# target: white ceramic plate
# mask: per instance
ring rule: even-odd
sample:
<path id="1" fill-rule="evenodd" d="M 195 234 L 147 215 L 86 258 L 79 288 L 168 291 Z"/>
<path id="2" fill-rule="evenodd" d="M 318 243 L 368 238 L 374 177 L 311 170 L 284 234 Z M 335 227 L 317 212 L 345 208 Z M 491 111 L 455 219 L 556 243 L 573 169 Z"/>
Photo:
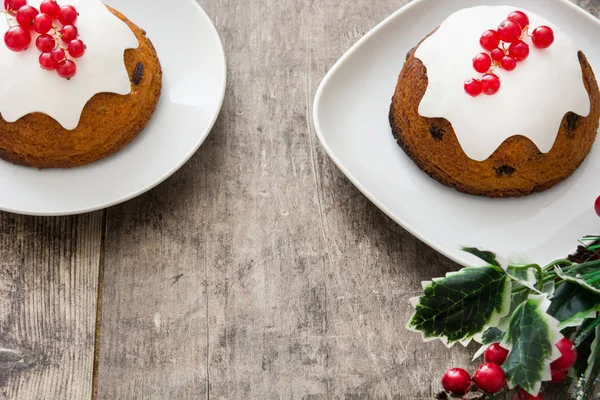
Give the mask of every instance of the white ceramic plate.
<path id="1" fill-rule="evenodd" d="M 327 153 L 350 180 L 377 206 L 419 239 L 458 263 L 469 265 L 477 262 L 475 258 L 460 251 L 459 246 L 476 246 L 492 250 L 507 257 L 523 254 L 531 260 L 541 263 L 564 257 L 575 250 L 579 238 L 586 234 L 600 233 L 600 221 L 593 210 L 593 202 L 600 193 L 600 144 L 596 144 L 588 158 L 572 177 L 549 191 L 519 199 L 487 199 L 459 193 L 438 183 L 419 170 L 397 145 L 392 136 L 387 117 L 397 78 L 409 50 L 452 13 L 462 8 L 484 4 L 503 5 L 505 0 L 416 0 L 395 13 L 372 30 L 344 55 L 326 76 L 317 92 L 314 104 L 314 120 L 318 136 Z M 600 78 L 600 47 L 596 44 L 600 33 L 600 21 L 566 0 L 511 0 L 510 4 L 536 13 L 557 24 L 579 44 Z"/>
<path id="2" fill-rule="evenodd" d="M 35 215 L 61 215 L 74 214 L 96 210 L 120 203 L 141 194 L 162 182 L 182 166 L 196 151 L 208 135 L 218 115 L 223 101 L 226 82 L 226 66 L 224 53 L 218 34 L 209 18 L 194 0 L 108 0 L 108 4 L 120 11 L 147 32 L 157 51 L 163 68 L 163 90 L 157 109 L 150 122 L 135 140 L 115 155 L 89 165 L 67 170 L 39 170 L 16 166 L 0 160 L 0 209 L 15 213 Z"/>

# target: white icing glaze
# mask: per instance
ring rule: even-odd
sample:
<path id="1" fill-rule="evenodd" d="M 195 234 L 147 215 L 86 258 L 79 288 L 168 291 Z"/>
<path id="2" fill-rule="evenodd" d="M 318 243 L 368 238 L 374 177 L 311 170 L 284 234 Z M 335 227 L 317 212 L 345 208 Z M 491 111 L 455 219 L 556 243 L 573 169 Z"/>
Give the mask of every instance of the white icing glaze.
<path id="1" fill-rule="evenodd" d="M 129 48 L 137 48 L 139 44 L 137 38 L 127 25 L 115 16 L 98 0 L 65 0 L 58 3 L 62 5 L 72 4 L 80 14 L 76 23 L 81 40 L 88 46 L 85 55 L 75 61 L 77 65 L 77 75 L 70 80 L 59 77 L 55 71 L 45 71 L 40 68 L 38 60 L 40 53 L 35 46 L 35 40 L 38 35 L 34 33 L 31 44 L 26 51 L 17 53 L 10 51 L 2 42 L 0 46 L 0 112 L 6 121 L 13 122 L 32 112 L 46 113 L 67 129 L 73 129 L 77 127 L 84 106 L 94 95 L 103 92 L 110 92 L 124 95 L 130 93 L 131 86 L 124 62 L 124 51 Z M 39 9 L 42 0 L 27 0 L 29 4 Z"/>
<path id="2" fill-rule="evenodd" d="M 578 59 L 578 49 L 567 35 L 556 26 L 537 15 L 524 9 L 510 6 L 480 6 L 459 11 L 449 17 L 437 30 L 418 47 L 415 56 L 423 62 L 427 69 L 428 86 L 419 107 L 419 114 L 425 117 L 439 117 L 447 119 L 452 125 L 460 144 L 468 157 L 478 161 L 486 160 L 508 138 L 515 135 L 522 135 L 532 140 L 543 154 L 549 152 L 554 144 L 562 120 L 565 114 L 570 111 L 582 116 L 590 115 L 590 101 L 582 79 L 582 71 Z M 485 51 L 479 44 L 480 34 L 489 29 L 495 29 L 514 10 L 521 10 L 528 15 L 532 28 L 546 24 L 554 30 L 555 40 L 550 48 L 542 50 L 535 48 L 528 37 L 523 40 L 530 45 L 530 55 L 525 61 L 519 62 L 515 71 L 495 70 L 501 81 L 501 88 L 497 94 L 489 96 L 483 94 L 474 98 L 464 93 L 464 81 L 469 78 L 479 78 L 483 76 L 473 69 L 472 60 L 475 55 Z"/>

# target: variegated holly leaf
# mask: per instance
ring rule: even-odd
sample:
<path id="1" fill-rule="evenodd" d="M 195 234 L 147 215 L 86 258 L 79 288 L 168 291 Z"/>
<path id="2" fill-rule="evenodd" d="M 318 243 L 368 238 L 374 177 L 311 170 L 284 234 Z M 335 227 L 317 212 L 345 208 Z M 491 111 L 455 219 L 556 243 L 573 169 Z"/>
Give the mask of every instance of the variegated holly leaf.
<path id="1" fill-rule="evenodd" d="M 597 260 L 583 264 L 570 266 L 567 268 L 563 269 L 557 266 L 555 268 L 557 275 L 563 280 L 576 283 L 587 289 L 592 291 L 600 296 L 600 260 Z"/>
<path id="2" fill-rule="evenodd" d="M 536 286 L 537 280 L 536 273 L 540 266 L 527 265 L 523 266 L 509 265 L 507 271 L 508 275 L 514 280 L 524 286 L 534 291 L 540 293 Z"/>
<path id="3" fill-rule="evenodd" d="M 479 258 L 489 264 L 494 266 L 501 267 L 501 265 L 496 254 L 492 252 L 488 251 L 481 250 L 477 248 L 469 247 L 463 247 L 462 250 L 475 256 Z"/>
<path id="4" fill-rule="evenodd" d="M 498 328 L 505 333 L 507 331 L 509 326 L 510 320 L 515 311 L 523 302 L 527 300 L 529 296 L 529 292 L 525 290 L 512 294 L 511 299 L 510 309 L 507 315 L 500 320 L 496 326 Z"/>
<path id="5" fill-rule="evenodd" d="M 600 295 L 588 290 L 576 283 L 566 281 L 558 287 L 551 300 L 551 304 L 547 313 L 554 317 L 560 322 L 559 327 L 561 329 L 578 326 L 586 319 L 596 317 L 598 311 L 600 311 Z"/>
<path id="6" fill-rule="evenodd" d="M 445 278 L 435 279 L 424 287 L 424 295 L 417 299 L 414 305 L 416 310 L 409 322 L 408 329 L 421 332 L 425 340 L 432 340 L 438 338 L 448 345 L 452 345 L 457 342 L 468 343 L 474 336 L 479 334 L 488 326 L 493 326 L 508 313 L 510 307 L 511 281 L 503 269 L 497 266 L 490 265 L 477 267 L 468 267 L 456 272 L 448 273 Z"/>
<path id="7" fill-rule="evenodd" d="M 534 396 L 538 395 L 542 381 L 551 379 L 550 363 L 560 357 L 560 353 L 555 345 L 562 337 L 558 328 L 558 321 L 546 313 L 550 303 L 546 295 L 530 295 L 528 299 L 517 308 L 511 317 L 508 329 L 502 342 L 501 346 L 509 350 L 509 355 L 502 366 L 505 371 L 510 388 L 519 386 Z"/>

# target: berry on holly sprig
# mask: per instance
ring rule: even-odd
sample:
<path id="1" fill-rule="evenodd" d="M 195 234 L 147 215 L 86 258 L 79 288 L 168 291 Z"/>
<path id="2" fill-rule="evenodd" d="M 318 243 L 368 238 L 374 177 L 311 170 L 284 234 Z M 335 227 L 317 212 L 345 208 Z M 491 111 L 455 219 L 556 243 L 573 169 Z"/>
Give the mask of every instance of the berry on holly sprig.
<path id="1" fill-rule="evenodd" d="M 568 369 L 563 369 L 565 370 L 551 370 L 551 382 L 553 383 L 557 383 L 561 382 L 565 380 L 568 374 Z"/>
<path id="2" fill-rule="evenodd" d="M 475 97 L 482 93 L 492 95 L 498 92 L 500 88 L 500 79 L 492 72 L 497 68 L 501 68 L 507 71 L 512 71 L 516 69 L 518 63 L 526 60 L 530 53 L 530 46 L 524 40 L 527 36 L 531 37 L 531 41 L 536 48 L 543 49 L 550 47 L 554 41 L 554 32 L 549 26 L 541 26 L 535 29 L 530 36 L 528 32 L 530 24 L 529 18 L 523 11 L 514 11 L 509 14 L 506 20 L 501 23 L 496 30 L 487 30 L 481 36 L 479 40 L 481 47 L 491 53 L 480 53 L 473 58 L 473 66 L 476 71 L 485 75 L 480 79 L 472 78 L 465 81 L 465 92 L 471 96 Z M 476 82 L 480 82 L 483 90 L 479 91 Z M 486 76 L 488 76 L 486 85 Z"/>
<path id="3" fill-rule="evenodd" d="M 550 366 L 552 370 L 567 370 L 573 366 L 577 360 L 577 350 L 572 342 L 566 338 L 562 338 L 556 345 L 559 350 L 561 354 L 560 358 L 551 363 Z"/>
<path id="4" fill-rule="evenodd" d="M 599 216 L 600 216 L 600 197 L 598 197 L 595 202 L 595 206 L 594 206 L 596 214 Z"/>
<path id="5" fill-rule="evenodd" d="M 446 372 L 442 378 L 442 385 L 445 391 L 453 395 L 462 396 L 469 392 L 472 385 L 471 377 L 468 372 L 463 369 L 459 368 L 453 368 Z"/>
<path id="6" fill-rule="evenodd" d="M 26 50 L 31 42 L 33 32 L 40 34 L 35 40 L 36 48 L 42 53 L 39 58 L 40 67 L 45 70 L 56 70 L 58 75 L 66 79 L 71 79 L 76 74 L 77 68 L 75 62 L 69 59 L 67 55 L 73 58 L 79 58 L 84 55 L 87 47 L 78 37 L 78 30 L 75 24 L 79 15 L 75 7 L 68 5 L 60 6 L 56 0 L 44 0 L 40 5 L 40 10 L 27 4 L 27 0 L 4 0 L 4 13 L 8 15 L 7 22 L 9 26 L 4 38 L 6 46 L 11 50 L 17 52 Z M 18 25 L 12 25 L 14 19 Z"/>
<path id="7" fill-rule="evenodd" d="M 498 365 L 502 365 L 505 361 L 509 353 L 509 351 L 501 347 L 499 343 L 494 343 L 485 350 L 484 354 L 484 358 L 486 362 L 490 362 L 494 363 Z"/>
<path id="8" fill-rule="evenodd" d="M 480 389 L 486 393 L 493 394 L 497 394 L 502 390 L 506 383 L 506 379 L 504 371 L 499 365 L 491 362 L 486 362 L 478 367 L 473 377 L 473 380 L 479 389 Z"/>

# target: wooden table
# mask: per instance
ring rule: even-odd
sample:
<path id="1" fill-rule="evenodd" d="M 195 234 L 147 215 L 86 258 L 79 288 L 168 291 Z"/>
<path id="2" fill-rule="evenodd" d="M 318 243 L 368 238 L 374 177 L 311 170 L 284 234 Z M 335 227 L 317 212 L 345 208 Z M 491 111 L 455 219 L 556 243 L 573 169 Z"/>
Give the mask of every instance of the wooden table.
<path id="1" fill-rule="evenodd" d="M 228 59 L 229 79 L 223 111 L 210 137 L 191 161 L 159 188 L 123 205 L 99 212 L 67 218 L 35 218 L 0 213 L 0 399 L 9 399 L 305 399 L 432 399 L 444 369 L 467 365 L 474 348 L 448 350 L 439 342 L 422 344 L 419 336 L 404 329 L 411 311 L 408 299 L 420 293 L 420 282 L 458 267 L 397 226 L 358 192 L 326 156 L 316 138 L 310 116 L 314 93 L 324 74 L 349 47 L 378 22 L 407 2 L 403 0 L 217 0 L 201 2 L 219 30 Z M 579 4 L 599 17 L 600 0 L 578 0 Z"/>

